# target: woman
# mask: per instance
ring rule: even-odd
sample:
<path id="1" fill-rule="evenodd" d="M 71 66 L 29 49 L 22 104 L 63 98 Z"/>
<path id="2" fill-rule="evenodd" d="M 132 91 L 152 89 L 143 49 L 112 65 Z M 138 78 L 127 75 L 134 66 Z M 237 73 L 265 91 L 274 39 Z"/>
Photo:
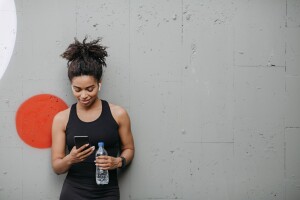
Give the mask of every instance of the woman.
<path id="1" fill-rule="evenodd" d="M 69 108 L 60 112 L 54 117 L 52 129 L 52 166 L 54 171 L 58 174 L 68 173 L 64 182 L 60 196 L 60 200 L 68 200 L 72 199 L 76 200 L 99 199 L 111 200 L 120 199 L 120 196 L 117 177 L 117 168 L 123 168 L 132 161 L 134 154 L 134 144 L 129 117 L 126 111 L 122 107 L 108 103 L 104 100 L 98 98 L 98 93 L 101 88 L 102 67 L 106 66 L 105 59 L 107 55 L 106 48 L 99 44 L 99 39 L 86 43 L 86 37 L 81 44 L 75 37 L 75 42 L 69 45 L 68 49 L 61 56 L 68 60 L 68 76 L 71 83 L 71 88 L 74 96 L 78 101 Z M 109 183 L 106 185 L 96 185 L 95 175 L 96 166 L 109 171 Z M 79 136 L 84 135 L 89 136 L 89 149 L 87 144 L 77 149 L 74 145 L 74 136 Z M 95 159 L 95 150 L 99 141 L 104 142 L 104 146 L 108 153 L 108 156 L 100 156 Z M 67 146 L 69 153 L 65 154 Z"/>

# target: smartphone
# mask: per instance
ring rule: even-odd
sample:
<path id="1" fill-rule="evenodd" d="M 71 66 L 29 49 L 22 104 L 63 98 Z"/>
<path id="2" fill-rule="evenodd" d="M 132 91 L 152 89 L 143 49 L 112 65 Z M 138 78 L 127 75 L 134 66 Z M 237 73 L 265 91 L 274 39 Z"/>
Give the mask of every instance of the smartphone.
<path id="1" fill-rule="evenodd" d="M 77 149 L 86 144 L 89 144 L 89 137 L 87 136 L 74 136 L 74 142 Z M 90 144 L 89 146 L 84 149 L 86 149 L 90 147 Z"/>

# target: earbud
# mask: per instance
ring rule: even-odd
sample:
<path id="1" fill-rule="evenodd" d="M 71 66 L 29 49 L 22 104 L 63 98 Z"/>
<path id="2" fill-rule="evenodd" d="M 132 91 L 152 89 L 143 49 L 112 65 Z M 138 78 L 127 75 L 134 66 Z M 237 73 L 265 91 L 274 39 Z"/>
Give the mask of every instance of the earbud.
<path id="1" fill-rule="evenodd" d="M 99 92 L 101 89 L 101 83 L 98 84 L 99 88 Z"/>

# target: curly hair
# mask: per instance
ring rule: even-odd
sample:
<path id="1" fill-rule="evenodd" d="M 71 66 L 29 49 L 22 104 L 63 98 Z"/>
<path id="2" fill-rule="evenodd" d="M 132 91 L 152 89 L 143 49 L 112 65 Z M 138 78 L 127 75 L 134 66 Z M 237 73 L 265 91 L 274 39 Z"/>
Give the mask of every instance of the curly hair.
<path id="1" fill-rule="evenodd" d="M 102 68 L 107 66 L 106 65 L 105 59 L 107 56 L 106 48 L 100 44 L 101 38 L 92 41 L 87 43 L 87 37 L 85 37 L 82 43 L 75 38 L 75 42 L 69 45 L 65 52 L 60 56 L 68 61 L 67 65 L 68 69 L 68 76 L 71 82 L 74 77 L 84 75 L 90 75 L 94 77 L 98 81 L 100 81 L 102 76 Z"/>

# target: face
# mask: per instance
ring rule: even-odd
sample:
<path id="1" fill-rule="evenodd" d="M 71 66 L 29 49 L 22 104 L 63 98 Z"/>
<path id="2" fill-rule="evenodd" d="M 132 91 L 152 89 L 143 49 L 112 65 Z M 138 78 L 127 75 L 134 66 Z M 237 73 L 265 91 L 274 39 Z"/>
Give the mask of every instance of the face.
<path id="1" fill-rule="evenodd" d="M 87 75 L 83 75 L 81 76 L 77 76 L 72 79 L 71 84 L 73 94 L 77 99 L 79 104 L 85 107 L 88 107 L 92 105 L 98 97 L 97 96 L 99 88 L 99 84 L 97 80 L 92 76 Z"/>

